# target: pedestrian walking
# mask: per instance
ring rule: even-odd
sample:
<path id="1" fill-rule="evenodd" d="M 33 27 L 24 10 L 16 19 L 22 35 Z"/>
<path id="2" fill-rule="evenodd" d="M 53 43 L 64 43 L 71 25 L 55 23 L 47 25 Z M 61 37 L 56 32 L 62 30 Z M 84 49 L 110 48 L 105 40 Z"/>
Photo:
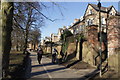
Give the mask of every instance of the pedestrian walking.
<path id="1" fill-rule="evenodd" d="M 41 64 L 42 54 L 43 56 L 43 51 L 41 47 L 39 47 L 37 51 L 37 59 L 39 64 Z"/>
<path id="2" fill-rule="evenodd" d="M 56 57 L 58 52 L 54 47 L 52 55 L 52 63 L 56 63 L 56 59 L 58 59 Z"/>
<path id="3" fill-rule="evenodd" d="M 62 57 L 63 60 L 64 54 L 61 49 L 60 54 Z"/>

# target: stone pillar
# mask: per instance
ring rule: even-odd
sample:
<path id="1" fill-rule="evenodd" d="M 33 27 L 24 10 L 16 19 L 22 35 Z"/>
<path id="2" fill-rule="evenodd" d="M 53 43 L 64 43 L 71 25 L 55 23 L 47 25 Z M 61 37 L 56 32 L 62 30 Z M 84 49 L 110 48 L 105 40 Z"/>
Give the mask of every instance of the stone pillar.
<path id="1" fill-rule="evenodd" d="M 80 59 L 80 42 L 78 42 L 77 45 L 77 52 L 76 57 L 79 61 Z"/>

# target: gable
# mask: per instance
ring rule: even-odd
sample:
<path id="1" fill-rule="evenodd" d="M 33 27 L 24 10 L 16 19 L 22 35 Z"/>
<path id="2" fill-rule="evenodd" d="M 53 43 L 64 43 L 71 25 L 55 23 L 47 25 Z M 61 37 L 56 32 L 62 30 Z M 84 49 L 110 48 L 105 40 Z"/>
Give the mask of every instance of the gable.
<path id="1" fill-rule="evenodd" d="M 91 14 L 95 13 L 96 10 L 89 4 L 86 9 L 84 16 L 90 15 Z M 91 12 L 92 10 L 92 13 Z"/>
<path id="2" fill-rule="evenodd" d="M 115 15 L 117 12 L 115 8 L 113 6 L 109 12 L 110 15 Z"/>

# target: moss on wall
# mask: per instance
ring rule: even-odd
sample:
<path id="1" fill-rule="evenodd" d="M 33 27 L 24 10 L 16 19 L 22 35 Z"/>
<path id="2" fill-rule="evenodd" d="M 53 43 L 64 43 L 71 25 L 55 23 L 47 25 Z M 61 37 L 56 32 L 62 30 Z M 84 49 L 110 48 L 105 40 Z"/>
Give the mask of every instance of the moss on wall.
<path id="1" fill-rule="evenodd" d="M 83 47 L 82 54 L 83 52 L 82 57 L 83 61 L 84 61 L 94 66 L 95 66 L 95 58 L 98 54 L 90 45 L 87 41 L 83 43 Z M 99 57 L 96 58 L 96 62 L 98 65 L 99 61 Z"/>
<path id="2" fill-rule="evenodd" d="M 120 56 L 120 51 L 116 51 L 115 54 L 109 56 L 108 61 L 108 67 L 109 65 L 110 69 L 115 69 L 113 70 L 117 71 L 119 70 L 120 62 L 119 63 Z"/>

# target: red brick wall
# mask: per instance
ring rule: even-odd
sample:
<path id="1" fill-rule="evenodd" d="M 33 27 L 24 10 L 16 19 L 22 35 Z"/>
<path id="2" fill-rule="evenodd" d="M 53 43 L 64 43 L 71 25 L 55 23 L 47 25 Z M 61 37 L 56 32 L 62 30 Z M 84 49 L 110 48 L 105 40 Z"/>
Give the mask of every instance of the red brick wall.
<path id="1" fill-rule="evenodd" d="M 88 29 L 88 38 L 87 36 L 88 40 L 87 38 L 88 42 L 92 45 L 91 46 L 97 50 L 99 49 L 99 44 L 100 44 L 98 40 L 98 27 L 94 26 L 90 26 Z M 105 46 L 103 42 L 102 44 L 102 51 L 106 50 L 105 49 Z"/>
<path id="2" fill-rule="evenodd" d="M 119 26 L 120 22 L 119 19 L 120 21 L 119 17 L 113 17 L 109 19 L 108 24 L 108 37 L 107 35 L 108 41 L 108 54 L 111 55 L 115 53 L 115 49 L 120 48 L 120 24 Z"/>

